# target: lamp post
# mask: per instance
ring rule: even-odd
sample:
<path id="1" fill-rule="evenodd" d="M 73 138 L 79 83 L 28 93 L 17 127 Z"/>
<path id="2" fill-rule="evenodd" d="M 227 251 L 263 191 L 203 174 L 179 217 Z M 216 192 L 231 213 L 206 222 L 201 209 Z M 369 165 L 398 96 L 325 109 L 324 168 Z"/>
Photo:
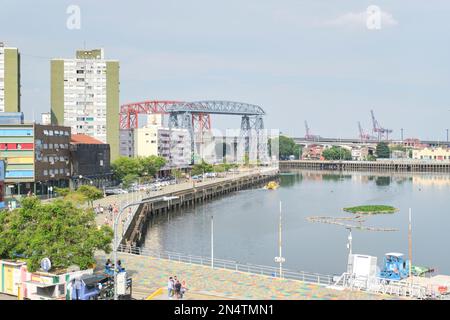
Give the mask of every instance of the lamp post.
<path id="1" fill-rule="evenodd" d="M 348 260 L 347 271 L 349 274 L 353 273 L 352 266 L 352 237 L 351 228 L 347 228 L 349 231 L 347 247 L 349 250 Z"/>
<path id="2" fill-rule="evenodd" d="M 352 237 L 351 228 L 349 228 L 348 243 L 349 255 L 352 255 Z"/>
<path id="3" fill-rule="evenodd" d="M 81 175 L 79 175 L 79 179 L 82 180 L 80 179 L 84 179 L 88 180 L 91 185 L 93 185 L 93 180 L 89 178 L 85 177 Z"/>
<path id="4" fill-rule="evenodd" d="M 214 268 L 214 231 L 213 220 L 213 216 L 211 216 L 211 268 Z"/>
<path id="5" fill-rule="evenodd" d="M 147 203 L 155 201 L 166 200 L 164 201 L 169 201 L 173 199 L 179 197 L 164 197 L 162 198 L 152 199 L 148 199 L 127 204 L 121 208 L 114 220 L 113 227 L 113 250 L 114 272 L 114 300 L 118 300 L 117 287 L 117 258 L 118 238 L 118 225 L 121 217 L 126 208 Z"/>
<path id="6" fill-rule="evenodd" d="M 281 206 L 281 202 L 280 200 L 279 207 L 279 215 L 279 237 L 278 241 L 279 249 L 279 256 L 275 257 L 275 262 L 279 263 L 279 277 L 282 278 L 282 265 L 284 261 L 285 263 L 285 259 L 282 255 L 282 225 Z"/>

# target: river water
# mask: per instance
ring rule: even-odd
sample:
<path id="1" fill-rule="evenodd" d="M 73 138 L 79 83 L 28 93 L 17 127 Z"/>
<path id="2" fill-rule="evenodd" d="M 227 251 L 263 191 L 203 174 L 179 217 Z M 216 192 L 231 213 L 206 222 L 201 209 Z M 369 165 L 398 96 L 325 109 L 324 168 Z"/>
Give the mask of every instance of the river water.
<path id="1" fill-rule="evenodd" d="M 286 260 L 284 267 L 288 269 L 329 274 L 340 274 L 345 271 L 348 253 L 347 244 L 348 230 L 342 226 L 310 222 L 305 219 L 309 216 L 351 217 L 351 214 L 343 212 L 342 208 L 356 205 L 375 204 L 391 205 L 399 209 L 397 213 L 367 217 L 363 225 L 374 227 L 397 228 L 397 232 L 352 230 L 354 253 L 378 256 L 378 266 L 382 264 L 382 256 L 388 252 L 400 252 L 408 256 L 408 209 L 412 208 L 412 234 L 413 264 L 432 267 L 442 274 L 450 274 L 450 239 L 450 175 L 436 174 L 364 173 L 358 172 L 344 173 L 302 170 L 297 170 L 281 174 L 281 187 L 276 190 L 265 190 L 261 188 L 240 191 L 192 208 L 155 217 L 149 225 L 144 247 L 201 256 L 211 256 L 211 215 L 214 215 L 214 257 L 246 263 L 275 266 L 274 257 L 278 255 L 279 202 L 282 201 L 282 240 L 283 256 Z"/>

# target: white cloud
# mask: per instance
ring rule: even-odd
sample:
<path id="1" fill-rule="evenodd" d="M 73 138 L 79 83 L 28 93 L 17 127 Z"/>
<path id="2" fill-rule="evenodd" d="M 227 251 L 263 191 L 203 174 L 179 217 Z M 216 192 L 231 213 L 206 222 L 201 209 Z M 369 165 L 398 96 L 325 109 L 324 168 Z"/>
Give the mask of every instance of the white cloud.
<path id="1" fill-rule="evenodd" d="M 367 21 L 369 17 L 367 10 L 360 12 L 349 12 L 342 15 L 334 19 L 323 22 L 325 26 L 334 26 L 341 27 L 339 26 L 352 27 L 362 27 L 367 28 Z M 399 24 L 397 20 L 396 20 L 391 13 L 384 11 L 380 10 L 380 28 L 389 27 L 393 27 Z"/>

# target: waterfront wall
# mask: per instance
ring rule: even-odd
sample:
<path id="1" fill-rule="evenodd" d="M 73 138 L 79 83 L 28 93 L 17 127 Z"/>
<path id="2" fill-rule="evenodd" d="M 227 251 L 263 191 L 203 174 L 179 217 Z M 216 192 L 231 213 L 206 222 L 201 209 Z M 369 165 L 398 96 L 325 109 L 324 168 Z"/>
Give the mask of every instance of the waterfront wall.
<path id="1" fill-rule="evenodd" d="M 426 161 L 400 160 L 367 161 L 331 161 L 309 160 L 293 160 L 291 161 L 280 161 L 279 165 L 280 170 L 293 169 L 309 169 L 322 170 L 345 171 L 369 171 L 392 172 L 450 172 L 450 162 Z"/>
<path id="2" fill-rule="evenodd" d="M 261 185 L 278 178 L 279 170 L 274 170 L 267 172 L 255 173 L 230 179 L 194 186 L 191 188 L 144 199 L 143 201 L 148 200 L 149 203 L 141 204 L 137 210 L 132 220 L 123 234 L 122 244 L 125 245 L 141 246 L 145 240 L 145 236 L 149 221 L 154 215 L 167 214 L 172 211 L 181 210 L 179 209 L 194 207 L 203 203 L 233 192 Z M 177 197 L 166 201 L 164 197 Z"/>

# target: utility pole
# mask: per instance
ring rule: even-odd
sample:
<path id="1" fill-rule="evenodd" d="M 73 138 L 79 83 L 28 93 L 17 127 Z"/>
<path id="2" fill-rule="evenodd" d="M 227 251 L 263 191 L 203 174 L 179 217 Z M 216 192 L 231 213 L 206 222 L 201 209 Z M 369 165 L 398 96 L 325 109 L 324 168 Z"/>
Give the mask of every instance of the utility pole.
<path id="1" fill-rule="evenodd" d="M 408 230 L 409 254 L 409 274 L 411 289 L 413 284 L 412 271 L 412 236 L 411 217 L 411 208 L 409 208 L 409 226 Z"/>
<path id="2" fill-rule="evenodd" d="M 279 248 L 280 266 L 280 277 L 282 277 L 282 224 L 281 207 L 281 200 L 280 202 L 280 207 L 279 228 Z"/>
<path id="3" fill-rule="evenodd" d="M 211 268 L 214 268 L 214 233 L 213 216 L 211 216 Z"/>
<path id="4" fill-rule="evenodd" d="M 278 241 L 279 249 L 279 256 L 277 257 L 275 257 L 275 262 L 278 262 L 279 264 L 279 277 L 282 278 L 282 263 L 286 261 L 285 260 L 282 256 L 282 227 L 281 202 L 280 200 L 279 209 L 279 214 L 280 212 L 279 219 L 279 237 Z"/>
<path id="5" fill-rule="evenodd" d="M 403 128 L 401 128 L 401 138 L 402 144 L 404 139 L 403 136 Z"/>

